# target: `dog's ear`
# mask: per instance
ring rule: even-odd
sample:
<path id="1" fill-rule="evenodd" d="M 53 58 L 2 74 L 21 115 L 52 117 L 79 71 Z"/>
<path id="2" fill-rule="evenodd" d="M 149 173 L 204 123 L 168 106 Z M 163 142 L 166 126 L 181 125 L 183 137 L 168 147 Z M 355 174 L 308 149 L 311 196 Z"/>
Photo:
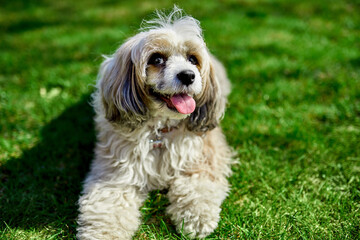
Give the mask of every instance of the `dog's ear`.
<path id="1" fill-rule="evenodd" d="M 130 39 L 121 46 L 112 57 L 106 59 L 101 66 L 98 85 L 106 119 L 107 119 L 111 122 L 120 124 L 127 127 L 134 128 L 146 120 L 147 116 L 146 97 L 144 86 L 144 81 L 141 76 L 141 69 L 136 69 L 138 64 L 133 62 L 132 57 L 132 53 L 135 47 L 135 39 Z"/>
<path id="2" fill-rule="evenodd" d="M 187 128 L 191 131 L 200 132 L 205 132 L 214 128 L 218 125 L 221 119 L 224 114 L 226 102 L 226 95 L 222 93 L 222 89 L 219 85 L 219 80 L 217 74 L 215 73 L 216 69 L 215 68 L 216 64 L 210 63 L 210 67 L 203 76 L 204 80 L 204 89 L 201 95 L 197 101 L 197 105 L 193 113 L 189 116 L 187 124 Z M 225 77 L 227 75 L 221 74 Z M 218 69 L 222 71 L 224 69 Z"/>

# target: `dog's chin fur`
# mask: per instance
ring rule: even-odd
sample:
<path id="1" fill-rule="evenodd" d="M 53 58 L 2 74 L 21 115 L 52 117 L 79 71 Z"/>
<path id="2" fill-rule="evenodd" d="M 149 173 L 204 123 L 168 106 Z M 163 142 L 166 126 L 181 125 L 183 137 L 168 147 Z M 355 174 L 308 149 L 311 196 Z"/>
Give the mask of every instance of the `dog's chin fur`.
<path id="1" fill-rule="evenodd" d="M 219 220 L 220 206 L 227 195 L 229 188 L 226 178 L 231 174 L 230 165 L 232 153 L 218 124 L 224 113 L 227 95 L 230 91 L 230 85 L 223 67 L 208 51 L 202 37 L 201 29 L 198 21 L 191 17 L 182 15 L 182 11 L 176 7 L 168 17 L 159 12 L 157 20 L 147 22 L 148 26 L 135 36 L 129 39 L 111 56 L 106 58 L 101 67 L 97 84 L 97 89 L 93 95 L 93 104 L 96 114 L 97 143 L 91 169 L 84 183 L 82 195 L 79 200 L 79 212 L 77 234 L 78 239 L 130 239 L 139 227 L 141 215 L 139 210 L 149 191 L 157 189 L 168 189 L 169 204 L 167 211 L 178 230 L 193 238 L 197 237 L 202 238 L 210 234 L 217 226 Z M 182 107 L 172 103 L 169 99 L 178 94 L 187 95 L 195 101 L 196 107 L 182 114 L 178 111 Z M 179 78 L 180 71 L 189 71 L 193 72 L 191 84 Z"/>

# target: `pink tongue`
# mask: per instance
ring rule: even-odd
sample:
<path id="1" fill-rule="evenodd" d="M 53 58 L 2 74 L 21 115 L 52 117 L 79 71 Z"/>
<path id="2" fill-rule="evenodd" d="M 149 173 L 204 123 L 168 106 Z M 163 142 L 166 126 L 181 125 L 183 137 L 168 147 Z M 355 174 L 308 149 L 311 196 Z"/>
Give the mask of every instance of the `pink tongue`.
<path id="1" fill-rule="evenodd" d="M 170 99 L 172 103 L 178 111 L 180 113 L 184 114 L 188 114 L 192 113 L 195 109 L 196 105 L 195 100 L 191 97 L 185 94 L 179 94 L 172 96 Z"/>

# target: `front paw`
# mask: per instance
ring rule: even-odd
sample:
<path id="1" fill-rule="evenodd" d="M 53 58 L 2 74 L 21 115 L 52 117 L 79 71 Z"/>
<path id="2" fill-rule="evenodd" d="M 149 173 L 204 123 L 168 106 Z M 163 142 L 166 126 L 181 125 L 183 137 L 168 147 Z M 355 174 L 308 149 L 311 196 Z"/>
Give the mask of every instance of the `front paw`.
<path id="1" fill-rule="evenodd" d="M 204 238 L 213 232 L 216 228 L 218 224 L 220 211 L 220 207 L 210 204 L 203 203 L 201 204 L 193 205 L 184 207 L 180 207 L 175 204 L 170 205 L 167 210 L 168 213 L 171 217 L 171 219 L 176 226 L 178 232 L 180 232 L 190 238 Z"/>

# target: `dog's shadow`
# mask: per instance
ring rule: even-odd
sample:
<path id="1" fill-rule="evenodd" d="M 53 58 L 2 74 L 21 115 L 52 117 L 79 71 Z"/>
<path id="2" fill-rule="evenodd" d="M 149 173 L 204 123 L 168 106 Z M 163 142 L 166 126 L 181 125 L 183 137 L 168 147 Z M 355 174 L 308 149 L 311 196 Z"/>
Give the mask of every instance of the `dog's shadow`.
<path id="1" fill-rule="evenodd" d="M 87 94 L 76 104 L 68 108 L 59 116 L 42 128 L 39 141 L 33 148 L 24 151 L 21 156 L 10 159 L 0 166 L 0 228 L 4 234 L 14 229 L 26 231 L 41 231 L 45 229 L 45 234 L 62 239 L 75 238 L 77 212 L 77 201 L 81 191 L 83 179 L 88 171 L 90 163 L 93 157 L 93 151 L 95 140 L 95 134 L 93 121 L 94 113 L 90 103 L 90 95 Z M 142 209 L 144 227 L 149 227 L 155 231 L 176 232 L 170 221 L 165 214 L 165 208 L 168 203 L 165 197 L 165 191 L 153 191 Z"/>
<path id="2" fill-rule="evenodd" d="M 76 226 L 77 207 L 76 203 L 81 190 L 81 183 L 85 176 L 92 158 L 95 139 L 93 120 L 94 112 L 89 104 L 90 96 L 86 94 L 78 103 L 68 108 L 58 117 L 42 128 L 39 141 L 34 147 L 23 152 L 21 157 L 10 159 L 0 167 L 0 224 L 1 228 L 28 230 L 39 229 L 61 229 L 60 233 L 49 231 L 53 234 L 58 234 L 58 237 L 73 238 Z"/>

